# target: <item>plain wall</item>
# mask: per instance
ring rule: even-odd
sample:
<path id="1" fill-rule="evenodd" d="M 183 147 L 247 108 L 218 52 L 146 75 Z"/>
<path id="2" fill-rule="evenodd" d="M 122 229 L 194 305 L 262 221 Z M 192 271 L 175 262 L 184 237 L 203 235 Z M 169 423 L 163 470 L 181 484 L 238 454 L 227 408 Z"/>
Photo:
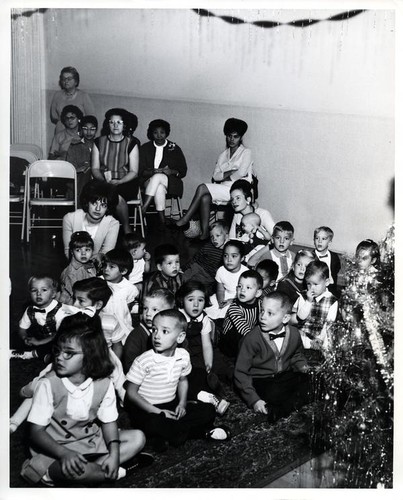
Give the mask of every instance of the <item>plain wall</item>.
<path id="1" fill-rule="evenodd" d="M 160 116 L 171 123 L 171 139 L 181 145 L 188 162 L 189 172 L 185 180 L 184 207 L 188 206 L 197 184 L 210 180 L 216 159 L 225 146 L 222 128 L 226 118 L 233 116 L 246 120 L 250 126 L 243 142 L 252 149 L 259 181 L 259 205 L 270 210 L 275 220 L 289 220 L 295 226 L 297 243 L 312 244 L 313 228 L 319 225 L 330 225 L 335 231 L 334 249 L 352 252 L 359 241 L 365 238 L 381 239 L 394 215 L 387 206 L 389 183 L 394 174 L 394 17 L 391 11 L 370 11 L 342 23 L 322 22 L 305 29 L 284 26 L 271 30 L 257 29 L 249 25 L 233 26 L 216 19 L 205 20 L 189 10 L 164 11 L 144 10 L 52 10 L 45 13 L 45 35 L 52 48 L 46 55 L 47 102 L 56 89 L 59 71 L 63 66 L 72 65 L 78 68 L 82 83 L 79 87 L 91 93 L 100 123 L 106 110 L 117 106 L 127 108 L 139 117 L 139 126 L 136 135 L 144 142 L 149 121 Z M 277 15 L 281 21 L 306 17 L 329 17 L 335 11 L 237 11 L 236 15 L 269 19 Z M 54 127 L 48 125 L 48 142 Z"/>

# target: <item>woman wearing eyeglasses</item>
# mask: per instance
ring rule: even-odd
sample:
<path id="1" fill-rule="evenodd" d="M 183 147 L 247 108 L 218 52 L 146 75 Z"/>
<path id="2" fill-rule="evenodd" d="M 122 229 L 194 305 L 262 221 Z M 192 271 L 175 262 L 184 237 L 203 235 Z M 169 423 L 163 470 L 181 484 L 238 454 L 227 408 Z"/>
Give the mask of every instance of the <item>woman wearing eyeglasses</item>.
<path id="1" fill-rule="evenodd" d="M 59 85 L 62 89 L 54 93 L 50 108 L 50 116 L 52 123 L 56 124 L 55 130 L 55 134 L 63 130 L 65 126 L 61 120 L 61 115 L 63 108 L 67 105 L 74 105 L 78 107 L 84 115 L 95 115 L 95 108 L 89 95 L 84 91 L 78 89 L 80 78 L 78 71 L 72 66 L 62 68 L 59 78 Z"/>
<path id="2" fill-rule="evenodd" d="M 62 131 L 58 132 L 53 138 L 49 152 L 48 159 L 53 160 L 66 160 L 67 152 L 72 142 L 78 142 L 81 140 L 80 131 L 80 123 L 83 115 L 80 109 L 73 105 L 68 105 L 63 108 L 61 115 L 61 120 L 65 127 Z"/>
<path id="3" fill-rule="evenodd" d="M 131 135 L 134 131 L 133 117 L 126 110 L 119 108 L 112 108 L 106 112 L 103 126 L 100 137 L 95 140 L 92 152 L 92 161 L 91 165 L 92 175 L 96 179 L 105 181 L 116 187 L 119 197 L 119 202 L 116 210 L 116 214 L 120 221 L 125 234 L 130 232 L 128 208 L 126 201 L 137 198 L 138 193 L 139 149 L 140 141 Z"/>

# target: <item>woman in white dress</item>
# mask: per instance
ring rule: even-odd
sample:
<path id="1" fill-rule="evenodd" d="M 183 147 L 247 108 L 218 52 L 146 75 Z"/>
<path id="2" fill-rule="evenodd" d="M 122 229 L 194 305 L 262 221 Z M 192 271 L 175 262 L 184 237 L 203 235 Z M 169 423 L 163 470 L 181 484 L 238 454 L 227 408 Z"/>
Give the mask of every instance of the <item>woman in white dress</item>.
<path id="1" fill-rule="evenodd" d="M 212 203 L 221 204 L 227 204 L 230 200 L 230 188 L 234 181 L 240 179 L 244 179 L 250 182 L 252 181 L 253 162 L 251 150 L 243 146 L 242 141 L 244 135 L 248 127 L 247 123 L 242 120 L 234 118 L 229 118 L 225 123 L 223 130 L 226 137 L 227 148 L 218 158 L 215 169 L 213 173 L 213 183 L 200 184 L 197 188 L 192 201 L 186 214 L 176 222 L 177 227 L 187 229 L 192 216 L 198 212 L 200 217 L 201 232 L 200 239 L 207 239 L 209 236 L 209 222 L 211 206 Z"/>

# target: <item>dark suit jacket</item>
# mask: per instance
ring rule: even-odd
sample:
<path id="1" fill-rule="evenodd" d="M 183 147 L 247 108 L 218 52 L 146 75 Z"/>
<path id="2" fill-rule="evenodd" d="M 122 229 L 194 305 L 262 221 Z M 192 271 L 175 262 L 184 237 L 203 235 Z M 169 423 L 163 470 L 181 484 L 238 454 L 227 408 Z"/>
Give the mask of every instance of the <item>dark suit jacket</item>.
<path id="1" fill-rule="evenodd" d="M 168 187 L 167 194 L 176 197 L 181 197 L 183 193 L 183 183 L 181 179 L 186 176 L 187 170 L 187 166 L 185 158 L 181 149 L 178 145 L 168 140 L 167 144 L 164 148 L 161 162 L 159 168 L 167 166 L 177 171 L 178 175 L 168 175 Z M 154 165 L 154 161 L 156 149 L 152 141 L 142 144 L 140 148 L 139 173 L 140 183 L 143 184 L 155 173 Z"/>
<path id="2" fill-rule="evenodd" d="M 334 283 L 330 285 L 329 285 L 328 289 L 337 297 L 339 297 L 340 293 L 337 288 L 337 280 L 338 276 L 337 276 L 341 268 L 340 258 L 339 258 L 338 254 L 329 250 L 330 256 L 331 256 L 330 265 L 330 273 L 333 279 Z"/>

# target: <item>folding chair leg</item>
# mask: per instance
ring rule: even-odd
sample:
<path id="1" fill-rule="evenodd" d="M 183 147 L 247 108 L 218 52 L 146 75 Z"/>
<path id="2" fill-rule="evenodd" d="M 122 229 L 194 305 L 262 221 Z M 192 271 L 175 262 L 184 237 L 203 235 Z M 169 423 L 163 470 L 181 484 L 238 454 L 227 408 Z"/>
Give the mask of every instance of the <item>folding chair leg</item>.
<path id="1" fill-rule="evenodd" d="M 178 196 L 177 201 L 178 209 L 180 217 L 181 219 L 183 216 L 183 214 L 181 204 L 180 198 Z"/>

